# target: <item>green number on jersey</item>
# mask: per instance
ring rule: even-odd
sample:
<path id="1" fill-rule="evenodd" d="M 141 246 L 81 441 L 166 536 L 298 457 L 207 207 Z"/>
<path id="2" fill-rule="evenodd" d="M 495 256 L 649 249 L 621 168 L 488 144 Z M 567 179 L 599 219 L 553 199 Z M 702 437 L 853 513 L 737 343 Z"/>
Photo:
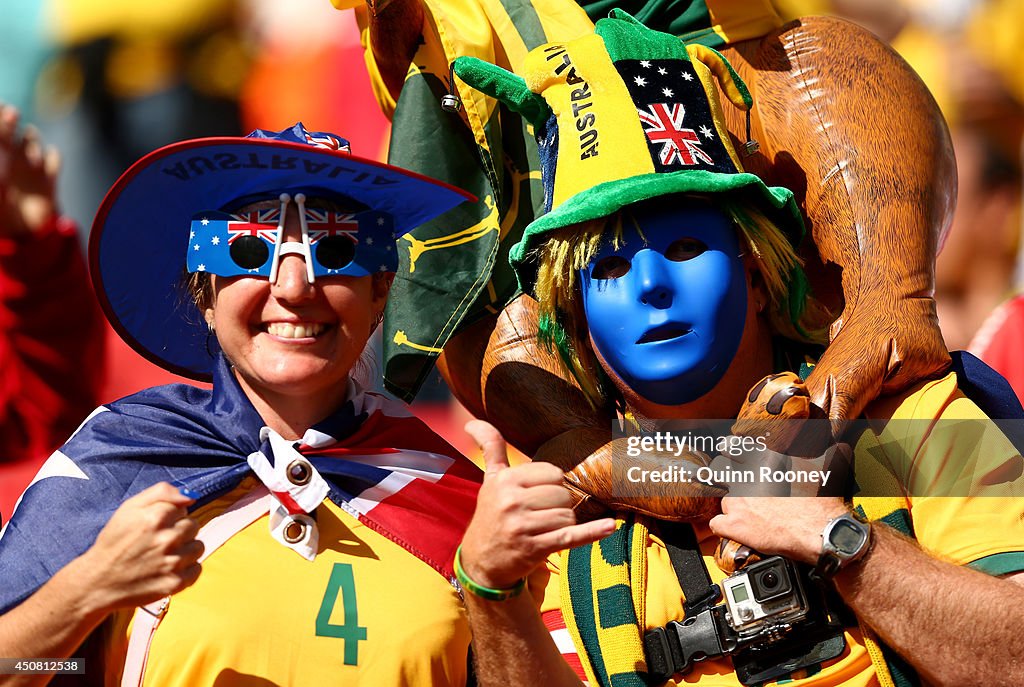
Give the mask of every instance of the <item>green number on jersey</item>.
<path id="1" fill-rule="evenodd" d="M 367 639 L 367 628 L 358 626 L 358 616 L 356 596 L 352 566 L 346 563 L 335 563 L 316 619 L 316 635 L 320 636 L 340 638 L 344 640 L 344 664 L 349 665 L 358 665 L 358 642 Z M 343 606 L 343 624 L 339 625 L 330 622 L 333 611 L 339 597 L 339 591 Z"/>

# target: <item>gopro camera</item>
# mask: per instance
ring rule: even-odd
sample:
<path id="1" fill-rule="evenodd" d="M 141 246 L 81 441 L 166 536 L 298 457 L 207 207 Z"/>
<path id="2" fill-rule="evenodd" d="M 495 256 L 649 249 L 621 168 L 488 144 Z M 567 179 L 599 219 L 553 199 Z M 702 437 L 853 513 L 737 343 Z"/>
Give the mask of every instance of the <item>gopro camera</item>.
<path id="1" fill-rule="evenodd" d="M 730 656 L 739 680 L 743 685 L 757 685 L 784 677 L 799 669 L 818 664 L 841 654 L 845 647 L 842 622 L 821 588 L 811 583 L 805 568 L 783 557 L 772 556 L 751 564 L 721 581 L 724 603 L 699 609 L 681 621 L 671 621 L 666 626 L 647 631 L 643 637 L 649 684 L 660 684 L 675 674 L 687 674 L 694 663 L 713 657 Z"/>
<path id="2" fill-rule="evenodd" d="M 722 585 L 725 594 L 726 620 L 732 629 L 738 633 L 741 645 L 754 642 L 761 638 L 773 639 L 807 616 L 809 609 L 807 597 L 801 578 L 793 563 L 787 559 L 777 556 L 773 556 L 752 564 L 723 580 Z"/>

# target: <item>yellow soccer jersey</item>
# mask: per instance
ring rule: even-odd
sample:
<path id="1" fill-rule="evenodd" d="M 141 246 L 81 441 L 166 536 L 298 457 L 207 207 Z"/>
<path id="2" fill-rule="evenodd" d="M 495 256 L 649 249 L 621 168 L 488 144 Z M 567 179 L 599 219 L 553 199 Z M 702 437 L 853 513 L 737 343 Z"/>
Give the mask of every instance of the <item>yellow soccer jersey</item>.
<path id="1" fill-rule="evenodd" d="M 939 558 L 995 575 L 1024 571 L 1024 482 L 1020 454 L 983 412 L 959 390 L 954 372 L 940 379 L 921 383 L 904 395 L 880 399 L 865 409 L 866 418 L 886 420 L 884 430 L 863 435 L 856 446 L 857 478 L 865 497 L 854 499 L 873 519 L 898 507 L 908 510 L 915 540 L 926 550 Z M 896 499 L 877 496 L 885 484 L 873 484 L 874 474 L 882 464 L 896 478 L 904 495 Z"/>
<path id="2" fill-rule="evenodd" d="M 160 686 L 233 685 L 465 685 L 469 634 L 463 605 L 454 587 L 432 568 L 327 500 L 315 510 L 320 536 L 318 553 L 312 562 L 272 539 L 265 514 L 226 542 L 204 561 L 202 572 L 194 586 L 174 595 L 151 643 L 143 684 Z M 131 612 L 118 614 L 114 620 L 114 640 L 106 646 L 107 684 L 120 684 Z M 194 513 L 202 525 L 255 485 L 251 478 L 230 493 Z"/>

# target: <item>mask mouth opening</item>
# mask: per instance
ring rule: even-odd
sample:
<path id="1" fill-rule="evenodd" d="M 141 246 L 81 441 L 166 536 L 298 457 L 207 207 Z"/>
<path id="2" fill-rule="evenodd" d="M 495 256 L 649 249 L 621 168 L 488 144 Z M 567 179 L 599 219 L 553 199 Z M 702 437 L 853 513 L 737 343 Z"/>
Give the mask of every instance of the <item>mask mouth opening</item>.
<path id="1" fill-rule="evenodd" d="M 650 329 L 646 332 L 637 340 L 637 344 L 655 343 L 680 338 L 692 333 L 692 329 L 683 325 L 675 323 L 670 323 Z"/>

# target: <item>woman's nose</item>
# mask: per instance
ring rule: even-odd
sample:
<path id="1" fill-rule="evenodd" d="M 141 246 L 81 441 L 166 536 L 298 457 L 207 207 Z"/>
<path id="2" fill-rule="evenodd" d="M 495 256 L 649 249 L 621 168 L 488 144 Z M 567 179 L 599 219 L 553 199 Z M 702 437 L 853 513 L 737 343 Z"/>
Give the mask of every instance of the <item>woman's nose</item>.
<path id="1" fill-rule="evenodd" d="M 299 301 L 311 298 L 314 292 L 314 287 L 308 279 L 304 255 L 298 254 L 281 255 L 275 282 L 271 283 L 271 290 L 273 295 L 280 300 L 291 301 Z"/>
<path id="2" fill-rule="evenodd" d="M 643 249 L 635 254 L 632 260 L 632 269 L 635 273 L 638 289 L 638 299 L 642 304 L 661 309 L 668 308 L 673 304 L 674 290 L 665 267 L 665 258 L 659 253 L 650 249 Z"/>

